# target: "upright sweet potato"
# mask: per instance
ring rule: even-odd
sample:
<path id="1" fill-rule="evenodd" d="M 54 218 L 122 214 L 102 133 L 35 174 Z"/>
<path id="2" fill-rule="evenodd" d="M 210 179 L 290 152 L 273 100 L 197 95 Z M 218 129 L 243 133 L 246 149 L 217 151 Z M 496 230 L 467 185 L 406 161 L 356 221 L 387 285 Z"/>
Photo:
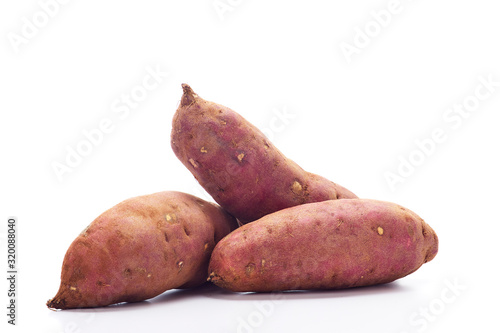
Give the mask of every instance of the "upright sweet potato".
<path id="1" fill-rule="evenodd" d="M 210 255 L 216 243 L 224 236 L 237 227 L 236 220 L 216 205 L 202 200 L 191 195 L 179 192 L 160 192 L 126 200 L 108 210 L 95 219 L 70 245 L 63 262 L 60 287 L 56 296 L 46 303 L 49 308 L 62 309 L 104 306 L 121 302 L 135 302 L 154 297 L 169 289 L 201 285 L 207 278 L 207 269 Z"/>
<path id="2" fill-rule="evenodd" d="M 213 251 L 209 267 L 209 280 L 221 287 L 234 291 L 251 291 L 255 292 L 289 290 L 324 289 L 334 289 L 387 283 L 412 273 L 424 263 L 433 259 L 438 249 L 438 239 L 435 232 L 416 214 L 405 208 L 393 203 L 364 199 L 333 200 L 297 206 L 273 213 L 237 229 L 221 240 Z"/>
<path id="3" fill-rule="evenodd" d="M 305 171 L 293 161 L 287 158 L 267 139 L 263 133 L 237 113 L 226 107 L 200 98 L 187 84 L 182 84 L 183 95 L 179 106 L 174 116 L 171 137 L 171 145 L 175 154 L 190 171 L 209 194 L 225 209 L 244 224 L 276 211 L 301 204 L 341 198 L 357 198 L 354 194 L 345 188 L 322 177 Z"/>

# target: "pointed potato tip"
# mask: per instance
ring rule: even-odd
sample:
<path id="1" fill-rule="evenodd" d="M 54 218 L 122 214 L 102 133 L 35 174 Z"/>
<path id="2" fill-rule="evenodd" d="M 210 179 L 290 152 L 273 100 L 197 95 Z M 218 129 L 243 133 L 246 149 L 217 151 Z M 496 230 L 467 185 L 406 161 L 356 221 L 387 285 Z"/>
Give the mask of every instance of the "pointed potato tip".
<path id="1" fill-rule="evenodd" d="M 188 84 L 184 83 L 182 85 L 183 93 L 181 101 L 181 107 L 190 105 L 194 103 L 196 98 L 198 97 L 197 95 Z"/>
<path id="2" fill-rule="evenodd" d="M 46 304 L 46 306 L 50 309 L 65 309 L 65 301 L 63 300 L 58 299 L 54 297 L 54 298 L 48 300 Z"/>
<path id="3" fill-rule="evenodd" d="M 214 283 L 221 279 L 220 278 L 218 275 L 213 272 L 211 272 L 208 277 L 207 280 L 208 282 L 212 282 Z"/>
<path id="4" fill-rule="evenodd" d="M 185 93 L 189 92 L 193 92 L 192 88 L 187 84 L 186 83 L 182 83 L 181 86 L 184 92 Z"/>

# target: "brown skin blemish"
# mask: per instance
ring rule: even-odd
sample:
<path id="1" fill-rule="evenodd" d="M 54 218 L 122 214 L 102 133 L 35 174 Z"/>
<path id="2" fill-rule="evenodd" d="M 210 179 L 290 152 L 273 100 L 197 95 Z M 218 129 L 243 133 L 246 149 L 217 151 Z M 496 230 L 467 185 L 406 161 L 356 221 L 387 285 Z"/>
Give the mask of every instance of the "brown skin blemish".
<path id="1" fill-rule="evenodd" d="M 425 239 L 428 235 L 427 231 L 425 227 L 425 225 L 423 225 L 422 228 L 422 234 Z"/>
<path id="2" fill-rule="evenodd" d="M 198 168 L 199 166 L 197 162 L 191 158 L 190 157 L 189 161 L 194 168 Z"/>
<path id="3" fill-rule="evenodd" d="M 110 285 L 105 283 L 101 281 L 97 281 L 96 285 L 97 284 L 99 287 L 109 287 Z"/>
<path id="4" fill-rule="evenodd" d="M 248 278 L 254 271 L 255 269 L 255 264 L 253 263 L 249 263 L 245 268 L 245 274 Z"/>
<path id="5" fill-rule="evenodd" d="M 170 213 L 165 215 L 165 220 L 169 223 L 176 223 L 177 221 L 177 217 L 175 213 Z"/>
<path id="6" fill-rule="evenodd" d="M 300 195 L 302 192 L 303 188 L 301 184 L 296 180 L 292 185 L 291 188 L 292 192 L 298 195 Z"/>
<path id="7" fill-rule="evenodd" d="M 409 236 L 413 237 L 414 233 L 414 229 L 410 226 L 412 225 L 408 225 L 407 230 Z"/>

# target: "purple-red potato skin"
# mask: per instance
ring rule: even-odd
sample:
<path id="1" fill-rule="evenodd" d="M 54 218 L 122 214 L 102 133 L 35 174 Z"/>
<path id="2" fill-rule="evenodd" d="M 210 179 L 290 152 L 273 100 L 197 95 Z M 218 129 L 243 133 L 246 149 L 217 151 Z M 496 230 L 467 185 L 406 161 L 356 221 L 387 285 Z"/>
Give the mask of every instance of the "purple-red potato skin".
<path id="1" fill-rule="evenodd" d="M 209 280 L 221 287 L 232 291 L 243 292 L 266 292 L 287 290 L 338 289 L 387 283 L 408 275 L 416 270 L 424 263 L 433 259 L 438 250 L 438 239 L 434 230 L 412 211 L 393 203 L 367 199 L 343 199 L 306 204 L 290 208 L 271 214 L 237 229 L 221 240 L 213 251 L 209 267 Z"/>
<path id="2" fill-rule="evenodd" d="M 173 118 L 171 138 L 171 144 L 173 151 L 215 201 L 244 224 L 279 210 L 301 204 L 343 198 L 357 198 L 357 196 L 345 188 L 318 175 L 307 172 L 294 162 L 283 155 L 266 137 L 262 132 L 236 112 L 224 106 L 200 98 L 187 84 L 182 84 L 183 95 L 179 106 Z"/>
<path id="3" fill-rule="evenodd" d="M 96 218 L 72 243 L 67 251 L 63 262 L 60 288 L 55 297 L 46 303 L 49 308 L 60 309 L 98 307 L 123 302 L 136 302 L 154 297 L 169 289 L 198 286 L 206 281 L 209 258 L 212 250 L 219 240 L 237 227 L 237 221 L 218 206 L 185 193 L 172 191 L 156 193 L 132 198 L 119 203 Z"/>

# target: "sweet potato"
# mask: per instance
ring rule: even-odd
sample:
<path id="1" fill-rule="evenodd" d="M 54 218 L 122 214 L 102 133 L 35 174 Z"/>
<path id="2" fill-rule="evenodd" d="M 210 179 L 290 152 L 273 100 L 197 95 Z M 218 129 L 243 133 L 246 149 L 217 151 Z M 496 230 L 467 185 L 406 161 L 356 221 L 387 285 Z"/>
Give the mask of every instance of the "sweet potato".
<path id="1" fill-rule="evenodd" d="M 276 211 L 301 204 L 341 198 L 355 198 L 358 197 L 345 188 L 318 175 L 307 172 L 294 162 L 283 155 L 266 137 L 262 132 L 236 112 L 224 106 L 200 98 L 187 84 L 182 84 L 183 95 L 179 106 L 174 116 L 171 137 L 171 144 L 173 151 L 215 201 L 244 224 Z"/>
<path id="2" fill-rule="evenodd" d="M 365 199 L 343 199 L 306 204 L 285 209 L 238 228 L 220 241 L 213 251 L 209 267 L 209 280 L 221 287 L 234 291 L 263 292 L 287 290 L 336 289 L 387 283 L 412 273 L 424 263 L 434 258 L 438 249 L 438 239 L 435 232 L 419 216 L 407 209 L 394 203 Z"/>
<path id="3" fill-rule="evenodd" d="M 46 303 L 49 308 L 60 309 L 96 307 L 122 302 L 135 302 L 154 297 L 169 289 L 201 285 L 207 278 L 207 268 L 211 252 L 218 241 L 237 226 L 236 220 L 215 204 L 204 201 L 191 195 L 179 192 L 161 192 L 137 197 L 123 201 L 100 215 L 75 239 L 68 249 L 63 262 L 60 287 L 56 296 Z"/>

